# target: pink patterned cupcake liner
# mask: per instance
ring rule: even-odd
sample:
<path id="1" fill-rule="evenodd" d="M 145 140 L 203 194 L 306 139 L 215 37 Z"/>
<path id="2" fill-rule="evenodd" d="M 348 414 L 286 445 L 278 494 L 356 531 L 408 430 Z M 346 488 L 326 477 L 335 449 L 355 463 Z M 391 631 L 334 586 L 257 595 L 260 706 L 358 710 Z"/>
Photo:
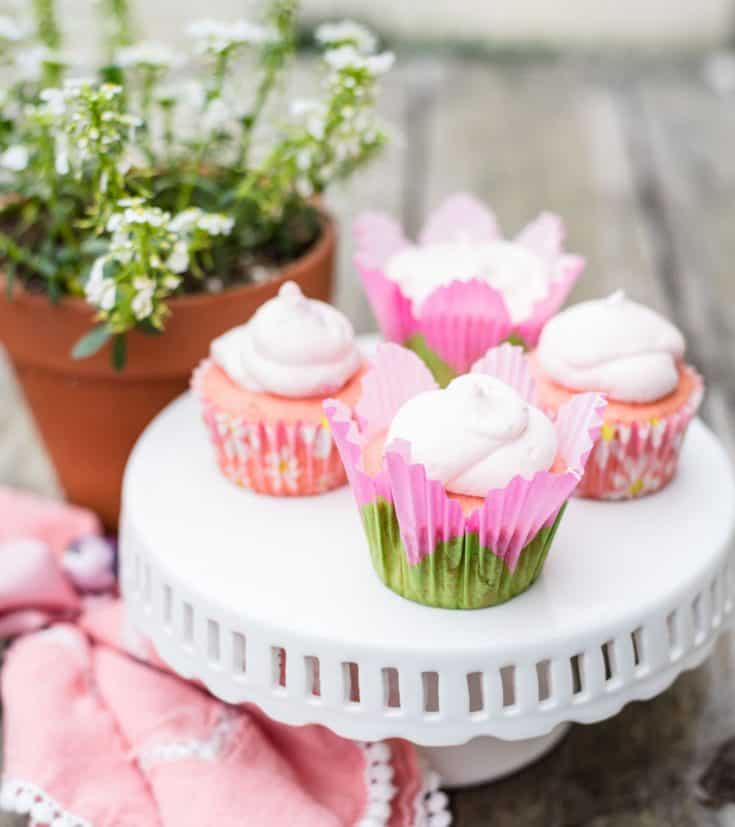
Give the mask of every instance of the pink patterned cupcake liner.
<path id="1" fill-rule="evenodd" d="M 397 440 L 387 447 L 382 468 L 375 474 L 365 468 L 366 449 L 374 438 L 385 432 L 401 405 L 418 393 L 438 387 L 427 368 L 412 352 L 388 343 L 378 348 L 374 368 L 363 378 L 363 393 L 354 416 L 346 406 L 332 399 L 324 404 L 365 527 L 376 571 L 389 587 L 412 600 L 446 608 L 477 608 L 501 602 L 528 588 L 538 575 L 550 545 L 563 506 L 583 476 L 585 463 L 599 432 L 605 402 L 599 394 L 579 394 L 563 406 L 555 420 L 559 454 L 564 470 L 537 472 L 529 480 L 517 475 L 505 488 L 489 491 L 480 506 L 466 514 L 459 502 L 448 495 L 440 482 L 428 478 L 424 466 L 410 462 L 410 445 Z M 505 344 L 489 352 L 473 369 L 495 376 L 509 384 L 531 404 L 536 403 L 536 390 L 523 349 Z"/>
<path id="2" fill-rule="evenodd" d="M 694 389 L 682 407 L 671 415 L 630 424 L 606 420 L 590 455 L 583 478 L 576 492 L 578 496 L 596 499 L 612 500 L 631 499 L 657 492 L 666 486 L 675 476 L 681 449 L 687 428 L 699 409 L 703 396 L 703 383 L 701 377 L 688 368 L 697 377 Z"/>
<path id="3" fill-rule="evenodd" d="M 192 389 L 202 405 L 202 415 L 215 451 L 216 461 L 223 474 L 237 485 L 260 493 L 278 496 L 297 496 L 318 494 L 342 486 L 346 481 L 345 471 L 326 419 L 321 424 L 252 421 L 241 415 L 232 413 L 202 394 L 202 377 L 212 363 L 207 358 L 195 370 L 192 380 Z"/>
<path id="4" fill-rule="evenodd" d="M 490 348 L 510 338 L 518 338 L 527 347 L 534 347 L 545 324 L 561 307 L 585 266 L 582 257 L 563 253 L 564 230 L 560 218 L 548 213 L 542 214 L 519 234 L 516 240 L 540 257 L 553 273 L 548 295 L 536 305 L 528 318 L 514 324 L 501 293 L 481 280 L 457 281 L 435 290 L 421 306 L 420 313 L 416 315 L 411 301 L 384 272 L 392 257 L 410 244 L 396 221 L 384 214 L 364 213 L 355 223 L 356 265 L 380 328 L 386 339 L 412 348 L 426 361 L 441 385 L 455 375 L 467 372 L 475 361 Z M 451 197 L 430 216 L 419 240 L 420 245 L 462 239 L 480 242 L 497 240 L 501 237 L 496 220 L 490 211 L 469 195 L 458 194 Z"/>

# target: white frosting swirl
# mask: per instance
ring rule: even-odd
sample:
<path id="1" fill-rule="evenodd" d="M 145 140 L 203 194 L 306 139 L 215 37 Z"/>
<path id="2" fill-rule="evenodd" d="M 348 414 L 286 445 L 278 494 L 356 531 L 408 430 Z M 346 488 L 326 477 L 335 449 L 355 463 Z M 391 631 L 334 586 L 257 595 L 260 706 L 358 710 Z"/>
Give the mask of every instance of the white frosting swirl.
<path id="1" fill-rule="evenodd" d="M 304 297 L 296 283 L 288 282 L 281 287 L 277 296 L 263 304 L 248 322 L 229 331 L 211 343 L 211 357 L 236 383 L 249 390 L 296 398 L 328 395 L 338 390 L 357 372 L 361 361 L 352 326 L 344 314 L 326 303 Z"/>
<path id="2" fill-rule="evenodd" d="M 683 357 L 685 346 L 683 336 L 675 326 L 653 310 L 626 298 L 623 292 L 617 292 L 606 299 L 589 301 L 575 305 L 562 312 L 548 322 L 540 338 L 538 352 L 539 365 L 549 377 L 564 387 L 576 390 L 604 392 L 613 400 L 635 403 L 646 403 L 660 399 L 672 392 L 678 385 L 678 361 Z"/>
<path id="3" fill-rule="evenodd" d="M 547 296 L 551 274 L 541 258 L 523 245 L 509 241 L 470 242 L 465 240 L 407 247 L 388 260 L 386 268 L 386 276 L 400 285 L 402 291 L 412 302 L 414 312 L 418 314 L 423 303 L 434 290 L 455 281 L 481 280 L 486 282 L 501 293 L 514 323 L 521 322 L 531 315 L 535 304 Z"/>
<path id="4" fill-rule="evenodd" d="M 555 461 L 557 446 L 556 433 L 550 420 L 538 409 L 524 401 L 510 386 L 489 375 L 474 373 L 455 378 L 446 389 L 421 393 L 404 403 L 392 421 L 386 441 L 387 448 L 394 439 L 402 439 L 411 444 L 411 461 L 424 464 L 429 478 L 441 481 L 449 492 L 483 498 L 490 490 L 503 487 L 517 474 L 529 479 L 537 471 L 550 469 Z"/>

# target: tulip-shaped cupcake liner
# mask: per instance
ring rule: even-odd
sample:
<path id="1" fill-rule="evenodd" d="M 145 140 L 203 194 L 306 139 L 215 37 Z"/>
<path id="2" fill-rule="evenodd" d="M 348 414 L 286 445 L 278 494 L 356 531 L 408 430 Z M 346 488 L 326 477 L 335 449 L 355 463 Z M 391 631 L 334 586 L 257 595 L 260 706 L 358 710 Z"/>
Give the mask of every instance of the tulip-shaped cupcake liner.
<path id="1" fill-rule="evenodd" d="M 237 485 L 259 493 L 277 496 L 298 496 L 319 494 L 345 484 L 346 475 L 326 419 L 318 425 L 302 422 L 291 423 L 282 421 L 267 423 L 250 420 L 246 417 L 227 410 L 201 392 L 203 377 L 212 364 L 211 360 L 206 360 L 195 370 L 192 380 L 192 388 L 201 405 L 203 419 L 209 433 L 219 468 L 226 477 Z"/>
<path id="2" fill-rule="evenodd" d="M 589 457 L 584 477 L 575 493 L 579 496 L 596 499 L 615 500 L 632 499 L 659 491 L 669 483 L 675 475 L 685 434 L 701 403 L 703 396 L 703 383 L 701 378 L 691 367 L 684 368 L 693 380 L 693 389 L 685 403 L 671 415 L 627 423 L 605 420 L 600 435 Z"/>
<path id="3" fill-rule="evenodd" d="M 558 445 L 557 462 L 552 470 L 535 473 L 529 480 L 517 475 L 503 488 L 489 491 L 480 505 L 468 510 L 437 481 L 429 479 L 423 465 L 411 463 L 410 444 L 396 440 L 386 447 L 381 467 L 375 469 L 368 460 L 368 448 L 387 431 L 398 409 L 415 394 L 438 388 L 428 369 L 414 353 L 390 343 L 378 347 L 375 365 L 363 378 L 362 397 L 354 413 L 339 401 L 327 400 L 325 409 L 362 518 L 375 571 L 389 588 L 418 603 L 447 608 L 481 608 L 504 602 L 526 590 L 539 576 L 566 501 L 582 478 L 586 461 L 599 432 L 605 403 L 599 394 L 579 394 L 563 406 L 555 420 Z M 506 382 L 530 404 L 536 404 L 536 390 L 523 349 L 507 344 L 490 351 L 474 368 Z"/>
<path id="4" fill-rule="evenodd" d="M 550 275 L 548 295 L 535 304 L 529 318 L 513 322 L 502 293 L 482 280 L 456 281 L 433 291 L 417 310 L 398 284 L 387 276 L 386 269 L 392 257 L 410 245 L 397 222 L 385 214 L 366 213 L 357 219 L 354 230 L 356 247 L 356 265 L 378 323 L 385 338 L 414 350 L 428 366 L 437 382 L 444 387 L 454 376 L 467 372 L 475 361 L 491 348 L 508 339 L 532 348 L 537 342 L 544 325 L 561 307 L 584 267 L 584 259 L 563 252 L 564 229 L 560 218 L 548 213 L 542 214 L 519 234 L 515 241 L 539 257 L 548 268 Z M 419 245 L 465 240 L 469 242 L 490 242 L 500 239 L 500 232 L 493 214 L 471 196 L 459 194 L 450 198 L 431 215 L 419 239 Z"/>

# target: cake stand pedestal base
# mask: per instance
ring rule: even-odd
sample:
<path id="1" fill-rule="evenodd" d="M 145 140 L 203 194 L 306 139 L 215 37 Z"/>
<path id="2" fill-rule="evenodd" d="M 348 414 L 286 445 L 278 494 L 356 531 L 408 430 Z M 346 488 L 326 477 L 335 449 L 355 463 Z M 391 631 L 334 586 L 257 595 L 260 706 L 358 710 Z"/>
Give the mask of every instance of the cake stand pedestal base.
<path id="1" fill-rule="evenodd" d="M 571 724 L 560 724 L 547 735 L 524 740 L 508 741 L 488 736 L 477 737 L 465 744 L 457 746 L 433 747 L 418 747 L 432 768 L 440 774 L 445 787 L 454 789 L 482 784 L 501 779 L 516 772 L 538 760 L 559 744 L 569 731 Z"/>

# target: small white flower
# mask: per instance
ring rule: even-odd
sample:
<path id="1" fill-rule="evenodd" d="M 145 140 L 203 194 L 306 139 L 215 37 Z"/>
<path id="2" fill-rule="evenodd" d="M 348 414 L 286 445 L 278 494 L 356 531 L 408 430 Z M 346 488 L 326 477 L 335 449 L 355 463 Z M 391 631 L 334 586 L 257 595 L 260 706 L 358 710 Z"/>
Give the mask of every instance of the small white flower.
<path id="1" fill-rule="evenodd" d="M 326 52 L 324 56 L 325 61 L 334 69 L 338 71 L 348 68 L 361 68 L 364 62 L 364 58 L 353 45 L 343 45 Z"/>
<path id="2" fill-rule="evenodd" d="M 57 134 L 55 140 L 55 168 L 56 172 L 60 177 L 68 174 L 70 170 L 69 153 L 69 143 L 68 136 L 63 134 Z"/>
<path id="3" fill-rule="evenodd" d="M 20 41 L 25 35 L 25 33 L 15 20 L 7 16 L 0 16 L 0 40 L 11 41 Z"/>
<path id="4" fill-rule="evenodd" d="M 189 265 L 189 257 L 187 245 L 184 241 L 177 241 L 174 246 L 173 250 L 167 261 L 167 265 L 169 269 L 176 273 L 185 273 Z M 180 281 L 176 278 L 176 284 L 168 289 L 175 289 Z M 168 286 L 164 281 L 164 286 Z"/>
<path id="5" fill-rule="evenodd" d="M 612 476 L 612 487 L 606 496 L 610 499 L 622 499 L 635 498 L 656 491 L 663 485 L 669 470 L 659 459 L 653 459 L 645 456 L 626 456 L 622 458 L 619 468 Z"/>
<path id="6" fill-rule="evenodd" d="M 316 31 L 316 40 L 324 46 L 334 46 L 351 45 L 366 53 L 373 53 L 377 45 L 377 40 L 375 36 L 367 27 L 350 20 L 345 20 L 338 22 L 331 22 L 320 25 Z"/>
<path id="7" fill-rule="evenodd" d="M 393 66 L 395 62 L 395 55 L 391 52 L 384 52 L 380 54 L 365 58 L 365 68 L 374 76 L 378 76 L 387 73 Z"/>
<path id="8" fill-rule="evenodd" d="M 138 277 L 133 280 L 133 287 L 137 291 L 131 303 L 131 307 L 134 315 L 138 320 L 142 320 L 150 316 L 153 310 L 153 297 L 155 289 L 155 282 L 151 279 L 144 277 Z"/>
<path id="9" fill-rule="evenodd" d="M 107 259 L 104 255 L 96 259 L 90 270 L 89 276 L 85 285 L 85 295 L 88 301 L 95 306 L 105 311 L 109 311 L 114 307 L 116 298 L 116 290 L 115 283 L 110 279 L 104 277 L 104 269 Z"/>
<path id="10" fill-rule="evenodd" d="M 301 472 L 301 468 L 296 457 L 288 446 L 284 446 L 279 450 L 269 453 L 266 457 L 266 473 L 270 478 L 273 486 L 276 491 L 281 490 L 284 485 L 289 488 L 295 489 Z"/>
<path id="11" fill-rule="evenodd" d="M 128 197 L 117 200 L 118 206 L 123 207 L 135 207 L 142 206 L 144 202 L 144 199 L 140 197 Z"/>
<path id="12" fill-rule="evenodd" d="M 123 222 L 124 219 L 122 213 L 115 213 L 110 216 L 107 223 L 106 228 L 109 232 L 114 232 L 118 230 Z"/>
<path id="13" fill-rule="evenodd" d="M 169 229 L 175 233 L 182 233 L 191 232 L 197 225 L 203 214 L 203 211 L 196 207 L 192 207 L 184 210 L 173 217 L 169 223 Z"/>
<path id="14" fill-rule="evenodd" d="M 229 235 L 233 228 L 234 224 L 234 219 L 225 215 L 214 213 L 203 213 L 197 222 L 197 227 L 211 236 Z"/>
<path id="15" fill-rule="evenodd" d="M 236 44 L 249 44 L 258 45 L 274 39 L 275 33 L 271 30 L 263 26 L 262 26 L 243 19 L 237 21 L 229 27 L 229 36 Z"/>
<path id="16" fill-rule="evenodd" d="M 353 45 L 343 45 L 325 52 L 324 58 L 328 65 L 333 69 L 338 72 L 348 69 L 359 70 L 366 70 L 371 76 L 377 76 L 386 73 L 393 65 L 395 58 L 391 51 L 365 57 Z"/>
<path id="17" fill-rule="evenodd" d="M 151 41 L 145 41 L 125 47 L 118 50 L 115 56 L 116 63 L 123 68 L 134 67 L 140 67 L 160 69 L 164 69 L 172 65 L 174 61 L 174 53 L 169 47 L 162 43 Z"/>
<path id="18" fill-rule="evenodd" d="M 41 101 L 43 102 L 42 111 L 47 114 L 57 117 L 63 116 L 67 109 L 66 96 L 63 90 L 58 88 L 46 88 L 41 91 L 39 96 Z"/>
<path id="19" fill-rule="evenodd" d="M 0 155 L 0 166 L 8 170 L 15 172 L 19 172 L 25 169 L 28 165 L 29 155 L 28 149 L 24 145 L 17 144 L 9 147 Z"/>
<path id="20" fill-rule="evenodd" d="M 304 122 L 307 131 L 315 140 L 319 141 L 324 137 L 325 127 L 326 108 L 322 102 L 310 99 L 297 99 L 292 102 L 290 109 L 292 117 Z"/>
<path id="21" fill-rule="evenodd" d="M 313 186 L 311 182 L 308 178 L 300 178 L 295 182 L 296 190 L 302 198 L 308 198 L 312 196 L 314 192 Z"/>
<path id="22" fill-rule="evenodd" d="M 94 77 L 90 76 L 78 76 L 65 78 L 63 89 L 66 96 L 71 97 L 78 95 L 83 88 L 92 88 L 96 86 L 96 81 Z M 106 83 L 100 86 L 100 90 L 108 100 L 121 93 L 122 89 L 119 85 Z"/>
<path id="23" fill-rule="evenodd" d="M 169 214 L 156 207 L 144 207 L 136 205 L 125 209 L 123 214 L 125 223 L 132 225 L 132 224 L 147 225 L 153 227 L 161 227 L 169 223 L 170 218 Z"/>
<path id="24" fill-rule="evenodd" d="M 181 283 L 181 279 L 176 276 L 168 275 L 163 280 L 163 284 L 164 288 L 170 292 L 176 290 Z"/>
<path id="25" fill-rule="evenodd" d="M 200 53 L 220 54 L 236 46 L 251 45 L 259 45 L 273 38 L 273 33 L 265 27 L 243 20 L 231 22 L 208 19 L 202 19 L 191 23 L 187 28 L 187 34 L 196 41 L 197 49 Z"/>

